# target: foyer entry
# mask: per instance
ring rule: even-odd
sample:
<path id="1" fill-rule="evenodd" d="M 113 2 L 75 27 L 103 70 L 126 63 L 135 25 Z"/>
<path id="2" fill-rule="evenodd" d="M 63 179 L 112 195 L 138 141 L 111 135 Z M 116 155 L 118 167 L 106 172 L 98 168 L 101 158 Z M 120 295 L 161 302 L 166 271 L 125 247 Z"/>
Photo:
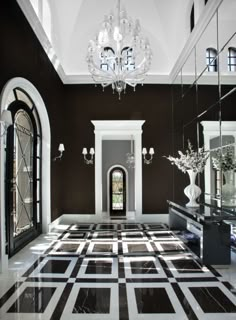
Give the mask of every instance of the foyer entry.
<path id="1" fill-rule="evenodd" d="M 95 121 L 91 121 L 94 126 L 95 140 L 95 151 L 96 155 L 95 164 L 95 212 L 97 217 L 100 218 L 105 213 L 109 214 L 110 208 L 110 202 L 108 206 L 108 201 L 110 192 L 108 189 L 107 173 L 110 167 L 119 165 L 127 169 L 129 176 L 127 179 L 126 188 L 126 196 L 121 200 L 126 211 L 126 215 L 133 214 L 137 220 L 142 214 L 142 132 L 142 126 L 145 121 L 143 120 L 124 120 L 120 121 L 112 120 L 105 120 Z M 134 144 L 135 162 L 135 168 L 131 169 L 126 166 L 126 156 L 130 151 L 130 145 L 131 137 Z M 125 207 L 123 199 L 127 202 Z"/>

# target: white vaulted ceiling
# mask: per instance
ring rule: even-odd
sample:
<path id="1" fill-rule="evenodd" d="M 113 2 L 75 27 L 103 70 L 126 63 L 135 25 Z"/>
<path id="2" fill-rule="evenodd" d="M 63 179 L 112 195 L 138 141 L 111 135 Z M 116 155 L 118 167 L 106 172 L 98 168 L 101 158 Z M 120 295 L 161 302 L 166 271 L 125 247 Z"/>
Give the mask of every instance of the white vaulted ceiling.
<path id="1" fill-rule="evenodd" d="M 117 0 L 17 0 L 20 6 L 40 40 L 50 59 L 65 83 L 87 83 L 92 82 L 86 63 L 86 54 L 89 40 L 94 38 L 95 33 L 97 32 L 105 15 L 115 10 L 117 4 Z M 131 18 L 140 20 L 142 31 L 149 39 L 153 53 L 153 59 L 151 69 L 149 73 L 149 82 L 158 82 L 165 83 L 169 81 L 169 74 L 187 39 L 190 33 L 189 28 L 189 17 L 193 0 L 123 0 L 120 5 L 125 5 L 127 13 Z"/>
<path id="2" fill-rule="evenodd" d="M 88 71 L 86 60 L 87 49 L 89 40 L 93 38 L 99 29 L 105 15 L 115 10 L 117 4 L 117 0 L 17 0 L 23 12 L 28 20 L 63 82 L 64 83 L 94 83 Z M 190 36 L 190 13 L 193 4 L 193 0 L 121 0 L 121 6 L 125 7 L 128 15 L 133 19 L 139 19 L 141 24 L 143 34 L 147 36 L 150 42 L 153 54 L 153 58 L 151 68 L 145 83 L 171 83 L 170 76 L 183 49 L 186 45 Z M 211 1 L 209 0 L 205 8 L 205 0 L 194 0 L 200 4 L 195 10 L 200 18 Z"/>

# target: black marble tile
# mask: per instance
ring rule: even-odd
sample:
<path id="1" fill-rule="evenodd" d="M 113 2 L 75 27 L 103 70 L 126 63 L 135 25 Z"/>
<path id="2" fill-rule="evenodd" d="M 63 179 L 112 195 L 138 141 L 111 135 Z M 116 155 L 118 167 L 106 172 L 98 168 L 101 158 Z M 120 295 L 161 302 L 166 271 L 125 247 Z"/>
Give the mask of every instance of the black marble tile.
<path id="1" fill-rule="evenodd" d="M 139 229 L 139 226 L 136 224 L 124 224 L 123 227 L 125 230 L 135 230 Z"/>
<path id="2" fill-rule="evenodd" d="M 44 266 L 40 271 L 40 273 L 61 273 L 61 274 L 65 273 L 70 263 L 70 261 L 68 260 L 48 260 L 46 264 Z"/>
<path id="3" fill-rule="evenodd" d="M 158 274 L 158 272 L 155 265 L 153 261 L 130 261 L 131 269 L 132 274 Z"/>
<path id="4" fill-rule="evenodd" d="M 142 239 L 143 238 L 143 234 L 132 232 L 134 233 L 127 233 L 122 237 L 127 238 L 133 239 L 131 238 L 137 238 Z"/>
<path id="5" fill-rule="evenodd" d="M 75 253 L 77 250 L 79 246 L 78 244 L 66 243 L 61 243 L 60 247 L 57 250 L 56 248 L 56 252 L 68 252 Z"/>
<path id="6" fill-rule="evenodd" d="M 147 246 L 145 244 L 141 244 L 129 243 L 131 244 L 127 244 L 128 250 L 129 253 L 148 252 Z"/>
<path id="7" fill-rule="evenodd" d="M 180 251 L 182 252 L 187 250 L 185 249 L 180 245 L 176 243 L 172 242 L 174 243 L 168 242 L 170 243 L 161 243 L 161 247 L 163 248 L 164 252 L 175 251 Z"/>
<path id="8" fill-rule="evenodd" d="M 11 306 L 7 312 L 10 313 L 43 313 L 45 310 L 50 300 L 56 289 L 55 287 L 27 287 L 22 293 L 12 306 Z"/>
<path id="9" fill-rule="evenodd" d="M 91 288 L 87 287 L 89 288 L 80 288 L 75 304 L 73 309 L 73 313 L 80 313 L 99 314 L 108 314 L 110 311 L 110 288 Z"/>
<path id="10" fill-rule="evenodd" d="M 98 233 L 97 235 L 92 238 L 94 239 L 113 239 L 115 235 L 114 233 L 102 232 L 98 232 Z"/>
<path id="11" fill-rule="evenodd" d="M 90 224 L 85 224 L 87 225 L 76 225 L 72 226 L 73 230 L 89 230 L 90 228 Z"/>
<path id="12" fill-rule="evenodd" d="M 112 262 L 107 261 L 95 260 L 89 260 L 88 263 L 85 273 L 88 274 L 111 274 L 112 272 Z"/>
<path id="13" fill-rule="evenodd" d="M 175 313 L 175 311 L 168 295 L 165 288 L 148 287 L 146 288 L 135 288 L 135 295 L 137 304 L 138 312 L 142 314 L 143 313 L 147 314 L 154 313 Z M 158 301 L 160 302 L 161 300 L 161 303 L 157 303 Z"/>
<path id="14" fill-rule="evenodd" d="M 126 286 L 125 284 L 119 284 L 119 319 L 122 320 L 129 320 L 128 309 L 127 295 Z"/>
<path id="15" fill-rule="evenodd" d="M 174 265 L 178 272 L 179 273 L 203 273 L 201 266 L 194 260 L 190 259 L 182 259 L 178 260 L 172 260 L 172 264 Z"/>
<path id="16" fill-rule="evenodd" d="M 205 313 L 236 313 L 236 307 L 220 289 L 219 287 L 189 287 L 189 289 L 200 306 Z M 235 317 L 236 319 L 236 314 Z"/>
<path id="17" fill-rule="evenodd" d="M 157 224 L 149 224 L 148 227 L 150 230 L 165 230 L 168 228 L 166 226 Z"/>
<path id="18" fill-rule="evenodd" d="M 174 237 L 173 233 L 169 232 L 153 232 L 153 236 L 156 238 L 165 238 L 169 239 L 170 238 L 174 238 Z"/>
<path id="19" fill-rule="evenodd" d="M 95 244 L 93 248 L 93 251 L 91 252 L 113 252 L 113 245 L 111 244 Z"/>
<path id="20" fill-rule="evenodd" d="M 86 235 L 86 233 L 71 233 L 68 235 L 69 236 L 62 240 L 68 239 L 73 240 L 71 239 L 75 240 L 80 239 L 84 239 Z"/>
<path id="21" fill-rule="evenodd" d="M 115 230 L 115 225 L 111 224 L 103 224 L 99 226 L 99 230 Z"/>

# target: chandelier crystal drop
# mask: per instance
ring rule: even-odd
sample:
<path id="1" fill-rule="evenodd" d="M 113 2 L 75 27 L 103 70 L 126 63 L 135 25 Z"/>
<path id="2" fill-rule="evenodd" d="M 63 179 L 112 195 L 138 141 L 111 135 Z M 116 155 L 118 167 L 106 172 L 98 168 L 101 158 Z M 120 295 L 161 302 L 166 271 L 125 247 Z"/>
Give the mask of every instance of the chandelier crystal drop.
<path id="1" fill-rule="evenodd" d="M 131 86 L 135 89 L 136 85 L 143 82 L 150 67 L 152 56 L 150 45 L 148 40 L 142 36 L 140 24 L 138 20 L 134 21 L 127 17 L 126 11 L 120 8 L 120 0 L 118 0 L 116 16 L 112 14 L 105 16 L 105 17 L 100 30 L 94 40 L 90 40 L 88 47 L 87 60 L 89 72 L 90 72 L 95 83 L 99 83 L 104 88 L 111 85 L 114 93 L 115 90 L 120 96 L 121 92 L 125 91 L 127 85 Z"/>

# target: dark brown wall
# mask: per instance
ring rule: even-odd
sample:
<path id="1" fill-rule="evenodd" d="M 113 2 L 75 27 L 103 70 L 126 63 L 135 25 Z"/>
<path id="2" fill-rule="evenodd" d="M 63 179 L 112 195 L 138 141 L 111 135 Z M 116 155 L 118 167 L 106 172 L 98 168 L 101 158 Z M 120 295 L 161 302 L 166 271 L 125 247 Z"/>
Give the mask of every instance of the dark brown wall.
<path id="1" fill-rule="evenodd" d="M 153 146 L 156 151 L 153 164 L 149 166 L 143 166 L 143 211 L 146 213 L 166 212 L 167 208 L 166 203 L 166 199 L 171 198 L 172 194 L 171 181 L 171 169 L 169 164 L 161 155 L 171 154 L 171 109 L 170 86 L 166 85 L 152 85 L 138 86 L 135 93 L 130 89 L 119 102 L 117 95 L 113 95 L 111 89 L 107 88 L 103 94 L 101 87 L 96 87 L 93 85 L 75 85 L 66 87 L 65 107 L 68 113 L 65 119 L 64 128 L 66 135 L 65 139 L 66 151 L 62 164 L 63 170 L 63 180 L 69 179 L 70 183 L 68 188 L 64 188 L 64 201 L 63 212 L 78 213 L 78 212 L 87 213 L 94 212 L 94 168 L 84 164 L 81 153 L 83 147 L 89 147 L 94 146 L 94 128 L 90 120 L 127 120 L 142 119 L 146 121 L 143 127 L 143 145 L 149 148 Z"/>
<path id="2" fill-rule="evenodd" d="M 48 111 L 49 119 L 52 131 L 52 156 L 56 153 L 57 146 L 60 140 L 60 133 L 62 130 L 62 116 L 64 109 L 64 105 L 63 101 L 64 95 L 64 87 L 48 58 L 28 23 L 15 0 L 2 0 L 0 3 L 0 39 L 1 43 L 0 56 L 0 92 L 8 80 L 15 77 L 22 77 L 27 79 L 37 88 L 43 99 Z M 59 178 L 59 168 L 53 164 L 52 169 L 52 212 L 54 218 L 61 213 L 61 202 L 63 199 L 61 191 L 61 186 Z"/>

